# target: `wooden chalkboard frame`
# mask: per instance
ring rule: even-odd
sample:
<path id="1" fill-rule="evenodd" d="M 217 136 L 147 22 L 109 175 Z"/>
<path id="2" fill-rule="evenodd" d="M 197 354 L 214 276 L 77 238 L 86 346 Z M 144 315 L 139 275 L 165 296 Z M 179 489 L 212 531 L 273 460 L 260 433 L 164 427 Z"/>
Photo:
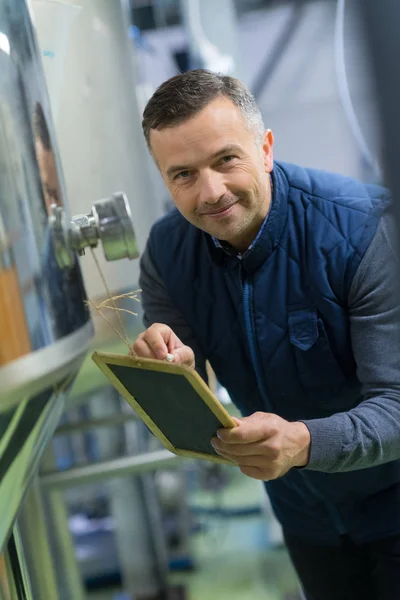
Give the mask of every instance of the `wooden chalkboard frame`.
<path id="1" fill-rule="evenodd" d="M 140 358 L 132 356 L 98 352 L 92 353 L 92 359 L 112 384 L 125 399 L 152 432 L 166 448 L 175 454 L 189 458 L 200 459 L 219 463 L 234 464 L 223 456 L 215 456 L 210 454 L 183 449 L 175 447 L 160 428 L 156 424 L 113 372 L 108 365 L 114 365 L 167 373 L 184 376 L 198 395 L 221 424 L 221 428 L 232 428 L 238 425 L 211 391 L 197 372 L 188 367 L 158 360 Z"/>

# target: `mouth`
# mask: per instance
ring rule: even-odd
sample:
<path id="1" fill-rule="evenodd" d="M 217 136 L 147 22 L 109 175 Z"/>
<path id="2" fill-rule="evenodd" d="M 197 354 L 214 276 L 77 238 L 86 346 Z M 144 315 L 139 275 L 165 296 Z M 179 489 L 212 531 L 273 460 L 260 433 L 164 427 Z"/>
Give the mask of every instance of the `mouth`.
<path id="1" fill-rule="evenodd" d="M 224 217 L 231 213 L 233 208 L 237 203 L 238 202 L 234 202 L 234 203 L 226 207 L 221 208 L 221 209 L 208 212 L 202 214 L 202 216 L 204 216 L 214 218 L 219 218 Z"/>

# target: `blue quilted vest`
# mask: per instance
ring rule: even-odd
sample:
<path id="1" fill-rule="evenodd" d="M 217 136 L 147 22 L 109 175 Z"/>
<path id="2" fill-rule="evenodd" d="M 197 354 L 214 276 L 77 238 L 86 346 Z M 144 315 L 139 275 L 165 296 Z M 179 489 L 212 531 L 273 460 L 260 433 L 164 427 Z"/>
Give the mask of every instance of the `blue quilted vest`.
<path id="1" fill-rule="evenodd" d="M 325 417 L 354 408 L 362 399 L 350 339 L 347 300 L 353 277 L 375 233 L 379 219 L 388 204 L 387 191 L 377 186 L 368 186 L 349 178 L 277 162 L 272 174 L 273 196 L 270 213 L 255 242 L 241 259 L 217 247 L 210 236 L 192 226 L 175 210 L 153 226 L 149 241 L 149 251 L 170 296 L 192 330 L 204 355 L 208 358 L 219 380 L 244 415 L 258 411 L 273 412 L 290 421 Z M 337 543 L 340 535 L 348 534 L 359 542 L 389 534 L 399 524 L 385 523 L 385 516 L 371 500 L 386 494 L 386 490 L 400 481 L 399 468 L 392 463 L 361 471 L 331 474 L 293 468 L 285 477 L 265 483 L 275 512 L 286 531 L 323 543 Z"/>

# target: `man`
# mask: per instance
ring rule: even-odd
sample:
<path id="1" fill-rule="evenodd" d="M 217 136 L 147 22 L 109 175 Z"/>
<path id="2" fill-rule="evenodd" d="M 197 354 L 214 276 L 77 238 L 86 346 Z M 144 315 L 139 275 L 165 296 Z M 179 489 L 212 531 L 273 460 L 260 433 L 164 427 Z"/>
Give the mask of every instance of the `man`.
<path id="1" fill-rule="evenodd" d="M 212 442 L 218 453 L 234 461 L 245 475 L 264 481 L 275 512 L 282 525 L 286 543 L 308 600 L 400 599 L 400 314 L 389 195 L 385 189 L 332 174 L 273 161 L 273 133 L 265 130 L 259 110 L 247 88 L 237 80 L 200 70 L 173 77 L 159 88 L 146 106 L 143 121 L 144 136 L 177 208 L 154 225 L 141 262 L 141 284 L 147 329 L 133 344 L 136 355 L 163 360 L 171 352 L 176 362 L 195 367 L 204 375 L 204 360 L 209 360 L 217 376 L 243 414 L 236 429 L 220 431 Z"/>

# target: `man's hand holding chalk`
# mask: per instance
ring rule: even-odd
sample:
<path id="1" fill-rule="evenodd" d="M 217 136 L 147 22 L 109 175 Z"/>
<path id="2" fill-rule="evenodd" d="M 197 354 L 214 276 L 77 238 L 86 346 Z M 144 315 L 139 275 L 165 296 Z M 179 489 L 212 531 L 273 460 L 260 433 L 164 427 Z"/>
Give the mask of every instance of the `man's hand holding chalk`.
<path id="1" fill-rule="evenodd" d="M 165 360 L 178 364 L 185 365 L 191 368 L 195 369 L 195 358 L 193 350 L 189 347 L 184 345 L 181 341 L 175 334 L 169 326 L 156 323 L 144 332 L 139 335 L 133 346 L 133 351 L 138 357 Z"/>

